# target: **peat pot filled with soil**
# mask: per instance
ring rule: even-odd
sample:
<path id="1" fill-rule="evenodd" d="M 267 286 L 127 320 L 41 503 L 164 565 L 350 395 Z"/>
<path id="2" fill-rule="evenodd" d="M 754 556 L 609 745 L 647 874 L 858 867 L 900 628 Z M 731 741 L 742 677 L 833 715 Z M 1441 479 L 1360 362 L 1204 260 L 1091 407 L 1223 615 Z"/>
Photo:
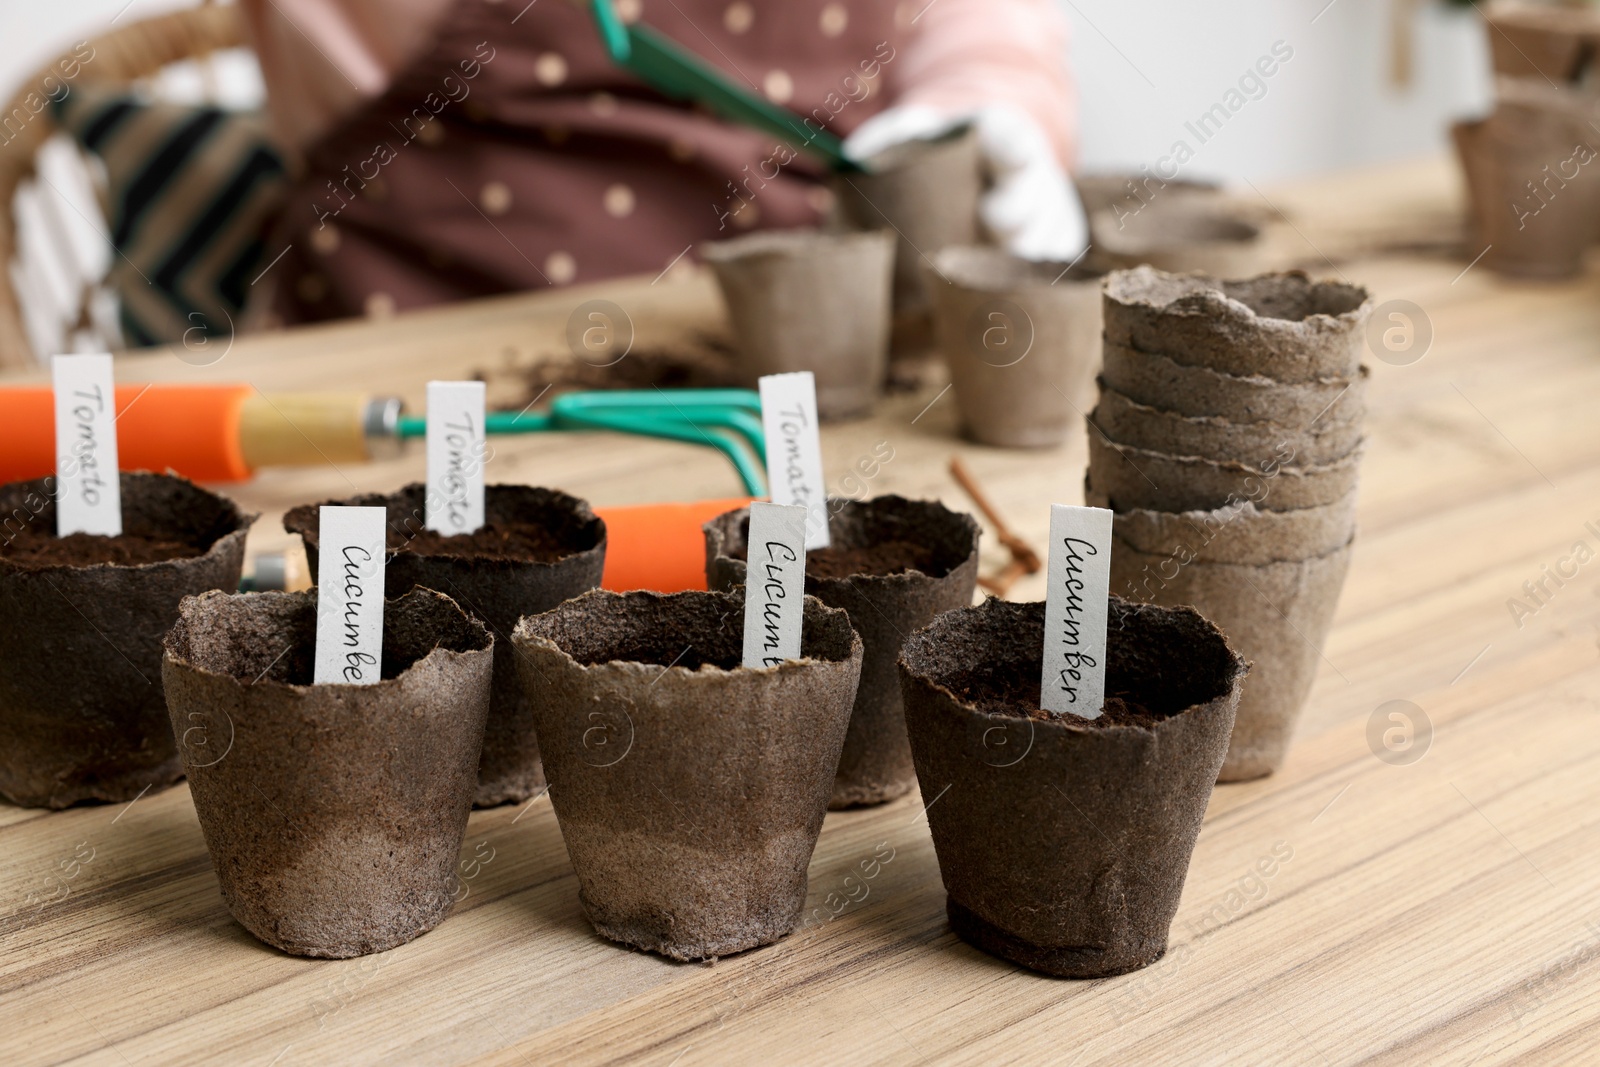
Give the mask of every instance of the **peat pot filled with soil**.
<path id="1" fill-rule="evenodd" d="M 1039 709 L 1044 604 L 996 601 L 944 614 L 909 639 L 900 663 L 909 733 L 922 795 L 929 798 L 928 818 L 955 933 L 981 950 L 1049 975 L 1083 978 L 1111 976 L 1146 966 L 1163 955 L 1207 802 L 1226 753 L 1245 665 L 1216 628 L 1191 609 L 1137 605 L 1112 596 L 1109 607 L 1105 708 L 1100 718 L 1056 717 Z"/>
<path id="2" fill-rule="evenodd" d="M 757 670 L 741 666 L 745 605 L 742 594 L 707 592 L 618 594 L 596 590 L 520 623 L 515 633 L 519 668 L 530 694 L 555 813 L 578 880 L 581 905 L 597 932 L 613 941 L 681 960 L 710 959 L 774 942 L 794 929 L 804 907 L 808 866 L 824 818 L 861 668 L 862 646 L 845 613 L 805 597 L 800 658 Z"/>
<path id="3" fill-rule="evenodd" d="M 493 691 L 475 802 L 479 807 L 525 801 L 545 785 L 528 701 L 515 672 L 510 635 L 522 615 L 539 613 L 600 584 L 606 545 L 605 526 L 584 501 L 555 490 L 511 485 L 490 485 L 486 490 L 484 527 L 469 535 L 446 535 L 424 529 L 426 487 L 414 483 L 390 495 L 370 494 L 328 503 L 349 506 L 381 506 L 386 508 L 390 557 L 386 567 L 385 594 L 393 599 L 416 585 L 444 592 L 487 625 L 497 638 Z M 303 505 L 285 515 L 284 528 L 303 537 L 312 575 L 318 573 L 318 505 Z"/>
<path id="4" fill-rule="evenodd" d="M 21 805 L 60 808 L 85 800 L 128 801 L 148 788 L 165 788 L 183 775 L 161 688 L 162 637 L 177 619 L 182 598 L 209 590 L 238 588 L 247 530 L 252 521 L 231 502 L 176 476 L 145 473 L 120 474 L 123 532 L 119 537 L 78 533 L 57 538 L 53 479 L 19 482 L 0 488 L 0 515 L 6 518 L 0 549 L 0 794 Z"/>
<path id="5" fill-rule="evenodd" d="M 970 605 L 976 581 L 980 528 L 970 515 L 954 512 L 935 501 L 914 501 L 891 495 L 863 501 L 829 499 L 831 547 L 807 552 L 806 592 L 830 606 L 846 610 L 864 648 L 861 678 L 829 805 L 836 809 L 882 803 L 907 793 L 915 783 L 896 665 L 905 638 L 941 613 Z M 745 582 L 749 509 L 741 507 L 705 525 L 708 585 L 728 591 Z"/>
<path id="6" fill-rule="evenodd" d="M 487 629 L 441 593 L 419 588 L 384 604 L 381 680 L 371 685 L 313 685 L 317 593 L 208 594 L 184 600 L 181 619 L 168 635 L 162 671 L 193 800 L 227 907 L 254 937 L 293 955 L 343 958 L 381 951 L 410 941 L 443 921 L 459 888 L 455 873 L 472 799 L 490 694 L 494 639 Z"/>

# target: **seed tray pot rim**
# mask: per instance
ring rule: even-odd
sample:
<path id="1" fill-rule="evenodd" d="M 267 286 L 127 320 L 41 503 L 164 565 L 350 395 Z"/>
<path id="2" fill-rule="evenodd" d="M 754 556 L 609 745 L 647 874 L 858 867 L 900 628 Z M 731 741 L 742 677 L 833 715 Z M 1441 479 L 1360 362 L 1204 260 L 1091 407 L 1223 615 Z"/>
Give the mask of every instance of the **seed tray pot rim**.
<path id="1" fill-rule="evenodd" d="M 971 292 L 997 294 L 1020 291 L 1035 295 L 1051 291 L 1066 292 L 1056 286 L 1058 282 L 1080 285 L 1103 282 L 1108 273 L 1076 260 L 1029 260 L 994 246 L 970 244 L 949 246 L 933 254 L 931 263 L 922 263 L 923 274 L 932 282 Z"/>
<path id="2" fill-rule="evenodd" d="M 954 564 L 943 574 L 930 574 L 913 566 L 894 574 L 874 574 L 860 573 L 842 576 L 817 577 L 807 574 L 805 580 L 807 588 L 841 589 L 851 584 L 868 583 L 880 587 L 917 582 L 944 581 L 970 559 L 970 555 Z M 918 506 L 933 505 L 962 520 L 972 535 L 975 550 L 981 527 L 969 513 L 955 511 L 938 500 L 914 499 L 890 493 L 851 502 L 863 507 L 885 501 L 893 506 L 904 505 Z M 723 558 L 748 565 L 748 560 L 726 555 L 720 524 L 727 516 L 749 511 L 747 505 L 716 516 L 702 524 L 702 532 L 708 539 L 715 538 L 715 558 Z M 852 498 L 827 497 L 829 503 Z"/>
<path id="3" fill-rule="evenodd" d="M 698 246 L 702 257 L 710 262 L 728 264 L 760 259 L 816 259 L 847 251 L 853 251 L 857 245 L 867 247 L 894 239 L 894 230 L 886 227 L 858 230 L 832 231 L 814 227 L 796 227 L 755 232 L 725 239 L 702 242 Z"/>
<path id="4" fill-rule="evenodd" d="M 493 650 L 496 638 L 485 624 L 446 593 L 422 587 L 415 587 L 398 597 L 384 599 L 385 608 L 419 592 L 444 598 L 464 615 L 470 627 L 485 636 L 488 644 L 458 652 L 436 644 L 426 655 L 419 657 L 394 676 L 366 685 L 350 685 L 331 683 L 296 684 L 265 678 L 248 682 L 236 675 L 205 667 L 174 651 L 168 639 L 163 639 L 163 660 L 170 660 L 176 665 L 202 676 L 234 681 L 246 692 L 259 687 L 269 691 L 287 692 L 302 695 L 336 689 L 359 691 L 382 691 L 400 686 L 412 671 L 439 656 L 448 661 Z M 305 598 L 315 602 L 318 594 L 316 587 L 297 591 L 230 592 L 210 590 L 196 596 L 186 596 L 180 603 L 180 618 L 174 629 L 186 623 L 183 611 L 188 602 L 216 597 L 239 598 Z"/>
<path id="5" fill-rule="evenodd" d="M 1315 327 L 1353 325 L 1377 304 L 1365 286 L 1332 279 L 1312 279 L 1308 272 L 1298 269 L 1266 272 L 1246 278 L 1224 279 L 1198 271 L 1176 273 L 1163 271 L 1148 265 L 1109 272 L 1103 287 L 1105 299 L 1124 307 L 1139 308 L 1167 315 L 1212 319 L 1239 318 L 1269 330 L 1306 326 Z M 1231 284 L 1259 281 L 1269 277 L 1296 278 L 1309 282 L 1309 288 L 1327 287 L 1362 295 L 1362 300 L 1353 307 L 1339 313 L 1313 312 L 1294 319 L 1259 313 L 1247 303 L 1227 293 L 1224 287 Z M 1137 274 L 1139 283 L 1155 276 L 1198 281 L 1205 287 L 1181 293 L 1163 302 L 1142 293 L 1129 293 L 1126 287 Z"/>
<path id="6" fill-rule="evenodd" d="M 867 176 L 881 176 L 918 165 L 925 152 L 951 146 L 974 134 L 977 126 L 971 119 L 965 119 L 943 132 L 929 136 L 921 136 L 887 146 L 861 162 Z"/>
<path id="7" fill-rule="evenodd" d="M 846 663 L 862 649 L 860 636 L 851 628 L 852 653 L 839 659 L 806 655 L 768 667 L 721 667 L 713 663 L 703 663 L 695 668 L 634 660 L 612 659 L 594 663 L 582 663 L 553 639 L 530 632 L 529 620 L 550 612 L 543 612 L 522 617 L 510 637 L 513 643 L 526 643 L 553 650 L 563 657 L 564 665 L 585 672 L 604 671 L 629 675 L 649 671 L 659 676 L 671 671 L 674 678 L 718 677 L 741 674 L 773 674 L 800 669 L 811 663 Z M 648 590 L 632 590 L 624 592 L 602 589 L 591 589 L 549 611 L 559 611 L 591 598 L 602 599 L 640 597 L 663 600 L 678 597 L 706 595 L 737 596 L 742 602 L 744 585 L 726 593 L 707 590 L 693 590 L 674 593 L 664 593 Z M 808 593 L 802 599 L 802 612 L 813 604 L 825 614 L 846 614 L 843 609 L 830 607 Z"/>
<path id="8" fill-rule="evenodd" d="M 0 553 L 0 574 L 11 575 L 44 574 L 63 572 L 83 573 L 106 567 L 118 571 L 153 573 L 158 569 L 185 566 L 224 552 L 229 538 L 246 533 L 260 517 L 260 513 L 245 513 L 232 498 L 205 488 L 172 471 L 160 472 L 141 470 L 119 472 L 120 474 L 174 481 L 186 484 L 197 492 L 226 504 L 225 515 L 231 515 L 234 525 L 217 536 L 205 550 L 176 558 L 135 564 L 103 561 L 84 564 L 52 563 L 35 566 L 23 565 Z M 0 486 L 0 493 L 19 485 L 43 483 L 41 479 L 21 479 Z"/>
<path id="9" fill-rule="evenodd" d="M 1211 248 L 1246 248 L 1260 243 L 1265 231 L 1261 225 L 1224 206 L 1208 204 L 1203 206 L 1189 205 L 1169 209 L 1157 217 L 1161 222 L 1177 224 L 1169 227 L 1158 226 L 1151 222 L 1144 223 L 1145 229 L 1134 232 L 1108 226 L 1106 220 L 1117 220 L 1113 209 L 1102 209 L 1090 215 L 1090 228 L 1101 235 L 1100 250 L 1112 257 L 1124 257 L 1135 261 L 1130 266 L 1149 261 L 1138 257 Z M 1169 230 L 1186 230 L 1177 236 L 1171 236 Z M 1203 232 L 1209 226 L 1212 232 Z"/>
<path id="10" fill-rule="evenodd" d="M 478 568 L 506 569 L 523 568 L 549 568 L 567 563 L 577 557 L 606 550 L 608 535 L 604 520 L 595 515 L 588 501 L 559 489 L 522 483 L 495 483 L 486 486 L 486 512 L 490 496 L 510 495 L 505 491 L 527 491 L 549 494 L 549 504 L 559 507 L 569 507 L 584 528 L 597 530 L 597 539 L 592 546 L 577 549 L 551 560 L 539 560 L 508 558 L 487 558 L 478 554 L 443 551 L 411 554 L 407 548 L 385 548 L 386 562 L 402 554 L 409 554 L 417 558 L 470 564 Z M 424 483 L 411 482 L 389 493 L 363 493 L 296 506 L 285 512 L 281 521 L 286 532 L 300 536 L 304 544 L 313 549 L 320 548 L 320 521 L 314 525 L 290 524 L 291 517 L 299 513 L 312 513 L 324 506 L 385 506 L 420 489 L 425 503 L 426 488 Z M 371 501 L 355 505 L 354 501 Z"/>
<path id="11" fill-rule="evenodd" d="M 946 687 L 943 683 L 923 674 L 913 673 L 903 651 L 897 662 L 902 671 L 949 697 L 954 705 L 964 712 L 998 722 L 1032 723 L 1036 727 L 1050 728 L 1059 727 L 1076 734 L 1097 734 L 1112 730 L 1131 730 L 1152 734 L 1164 723 L 1176 719 L 1227 695 L 1225 691 L 1195 702 L 1161 719 L 1150 726 L 1128 723 L 1093 725 L 1092 721 L 1070 713 L 1045 712 L 1049 718 L 1042 719 L 985 711 Z M 1194 607 L 1186 605 L 1173 606 L 1155 605 L 1110 594 L 1111 599 L 1121 601 L 1131 609 L 1149 609 L 1189 615 L 1216 630 L 1215 625 Z M 1254 665 L 1242 657 L 1218 628 L 1217 634 L 1226 652 L 1236 663 L 1230 684 L 1239 683 Z M 989 594 L 982 603 L 965 610 L 986 611 L 991 603 L 1015 603 Z"/>

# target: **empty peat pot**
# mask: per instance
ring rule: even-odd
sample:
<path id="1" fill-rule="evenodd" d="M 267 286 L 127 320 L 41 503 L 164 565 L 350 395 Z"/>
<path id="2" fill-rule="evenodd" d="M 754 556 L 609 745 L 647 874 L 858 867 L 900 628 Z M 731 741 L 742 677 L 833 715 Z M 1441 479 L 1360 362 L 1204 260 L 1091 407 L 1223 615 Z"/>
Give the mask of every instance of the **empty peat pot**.
<path id="1" fill-rule="evenodd" d="M 1158 179 L 1146 173 L 1105 171 L 1074 175 L 1073 181 L 1091 224 L 1098 212 L 1109 211 L 1111 219 L 1135 213 L 1158 198 L 1207 203 L 1230 203 L 1228 196 L 1218 181 L 1203 179 Z"/>
<path id="2" fill-rule="evenodd" d="M 1112 596 L 1109 607 L 1106 715 L 1096 720 L 1051 717 L 1038 710 L 1045 605 L 996 601 L 944 614 L 908 640 L 900 665 L 912 751 L 929 820 L 953 929 L 960 937 L 984 951 L 1038 971 L 1063 977 L 1100 978 L 1144 967 L 1163 955 L 1202 819 L 1226 750 L 1245 667 L 1218 630 L 1192 609 L 1137 605 Z"/>
<path id="3" fill-rule="evenodd" d="M 802 624 L 802 658 L 759 670 L 741 667 L 744 597 L 720 592 L 661 594 L 594 591 L 521 622 L 515 633 L 520 668 L 532 701 L 555 813 L 578 880 L 581 905 L 597 932 L 611 940 L 680 960 L 710 959 L 774 942 L 794 929 L 804 905 L 808 867 L 824 818 L 861 668 L 862 646 L 845 613 L 806 596 Z"/>
<path id="4" fill-rule="evenodd" d="M 740 350 L 735 362 L 742 377 L 752 388 L 761 375 L 810 370 L 814 374 L 819 417 L 831 420 L 867 416 L 883 387 L 888 359 L 893 235 L 886 230 L 858 233 L 824 233 L 813 229 L 763 232 L 701 246 L 701 252 L 716 274 Z"/>
<path id="5" fill-rule="evenodd" d="M 933 298 L 936 337 L 949 372 L 964 435 L 980 443 L 1005 447 L 1033 448 L 1055 446 L 1065 437 L 1075 409 L 1089 406 L 1085 392 L 1099 353 L 1100 319 L 1099 276 L 1065 264 L 1030 262 L 993 248 L 955 246 L 937 254 L 927 272 Z"/>
<path id="6" fill-rule="evenodd" d="M 1468 190 L 1468 256 L 1481 255 L 1486 266 L 1506 275 L 1533 278 L 1566 278 L 1580 273 L 1586 248 L 1594 241 L 1600 218 L 1600 166 L 1589 143 L 1593 133 L 1588 120 L 1593 97 L 1587 92 L 1542 85 L 1536 91 L 1510 81 L 1501 83 L 1502 95 L 1495 112 L 1484 120 L 1453 124 L 1451 132 Z"/>
<path id="7" fill-rule="evenodd" d="M 1494 4 L 1484 11 L 1483 16 L 1491 32 L 1487 34 L 1493 68 L 1497 75 L 1509 75 L 1520 78 L 1535 77 L 1544 83 L 1577 83 L 1594 63 L 1596 46 L 1600 44 L 1600 20 L 1589 6 L 1557 4 Z"/>
<path id="8" fill-rule="evenodd" d="M 182 598 L 209 590 L 238 588 L 247 529 L 253 521 L 231 502 L 172 474 L 122 473 L 120 477 L 124 534 L 114 537 L 80 534 L 57 538 L 53 478 L 14 483 L 0 488 L 0 515 L 6 516 L 0 549 L 0 794 L 20 805 L 61 808 L 86 800 L 127 801 L 149 788 L 165 788 L 184 774 L 166 712 L 161 679 L 162 637 L 177 619 Z"/>
<path id="9" fill-rule="evenodd" d="M 1198 271 L 1218 277 L 1237 278 L 1256 273 L 1263 256 L 1261 227 L 1242 209 L 1230 205 L 1223 197 L 1188 196 L 1158 197 L 1132 211 L 1113 207 L 1090 216 L 1089 223 L 1094 245 L 1091 255 L 1103 269 L 1123 269 L 1148 264 L 1157 269 L 1175 273 Z"/>
<path id="10" fill-rule="evenodd" d="M 845 609 L 864 646 L 861 677 L 829 804 L 833 810 L 882 803 L 907 793 L 915 783 L 896 664 L 906 637 L 943 612 L 970 605 L 976 582 L 980 528 L 970 515 L 951 511 L 936 501 L 914 501 L 891 495 L 864 501 L 829 499 L 831 547 L 807 552 L 806 592 L 829 606 Z M 726 592 L 745 583 L 750 509 L 743 508 L 723 514 L 705 525 L 708 586 Z"/>
<path id="11" fill-rule="evenodd" d="M 1282 382 L 1307 382 L 1330 378 L 1352 378 L 1358 371 L 1365 342 L 1364 329 L 1373 306 L 1366 289 L 1343 282 L 1313 281 L 1301 270 L 1268 274 L 1228 282 L 1202 275 L 1166 273 L 1147 266 L 1109 274 L 1104 289 L 1103 323 L 1106 341 L 1233 376 L 1261 375 Z"/>
<path id="12" fill-rule="evenodd" d="M 984 183 L 977 132 L 971 125 L 962 125 L 939 137 L 906 141 L 889 147 L 864 162 L 865 173 L 837 173 L 831 181 L 839 216 L 849 225 L 859 230 L 890 230 L 894 233 L 893 298 L 896 337 L 908 343 L 926 343 L 926 324 L 931 295 L 923 270 L 925 259 L 950 246 L 976 244 L 980 239 L 979 203 Z"/>
<path id="13" fill-rule="evenodd" d="M 458 888 L 455 873 L 475 786 L 493 668 L 492 634 L 445 595 L 420 588 L 384 605 L 382 681 L 361 685 L 314 685 L 316 592 L 228 595 L 218 592 L 184 600 L 180 620 L 167 636 L 162 672 L 194 803 L 225 902 L 236 920 L 258 939 L 293 955 L 342 958 L 381 951 L 410 941 L 443 921 Z"/>
<path id="14" fill-rule="evenodd" d="M 1172 514 L 1135 509 L 1114 515 L 1111 589 L 1133 599 L 1166 605 L 1191 605 L 1222 630 L 1232 646 L 1253 665 L 1243 684 L 1228 754 L 1218 778 L 1224 782 L 1252 779 L 1275 772 L 1282 764 L 1319 665 L 1349 565 L 1355 533 L 1355 496 L 1328 506 L 1285 511 L 1260 510 L 1249 502 L 1233 508 Z"/>
<path id="15" fill-rule="evenodd" d="M 414 483 L 390 495 L 370 494 L 328 503 L 350 506 L 384 506 L 387 512 L 389 557 L 385 573 L 386 595 L 393 599 L 416 585 L 444 592 L 487 625 L 497 638 L 492 701 L 480 767 L 476 805 L 483 807 L 526 800 L 545 785 L 529 703 L 516 672 L 510 636 L 521 616 L 541 612 L 600 584 L 606 545 L 605 527 L 585 501 L 555 490 L 511 485 L 493 485 L 486 488 L 485 526 L 473 535 L 447 536 L 424 530 L 426 486 Z M 284 527 L 303 538 L 312 575 L 317 575 L 319 505 L 303 505 L 286 513 Z"/>

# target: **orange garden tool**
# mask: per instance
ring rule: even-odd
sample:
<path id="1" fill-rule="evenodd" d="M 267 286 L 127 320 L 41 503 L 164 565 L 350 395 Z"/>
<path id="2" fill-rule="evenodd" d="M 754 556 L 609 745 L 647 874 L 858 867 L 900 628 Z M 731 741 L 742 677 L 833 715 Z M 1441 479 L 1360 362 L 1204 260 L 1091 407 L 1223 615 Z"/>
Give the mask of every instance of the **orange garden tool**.
<path id="1" fill-rule="evenodd" d="M 265 394 L 248 385 L 119 385 L 115 391 L 120 466 L 127 470 L 172 470 L 197 482 L 247 481 L 260 467 L 356 464 L 396 454 L 403 441 L 424 434 L 424 419 L 405 415 L 399 399 L 351 394 Z M 705 588 L 702 522 L 764 493 L 764 449 L 760 429 L 758 396 L 747 390 L 676 390 L 672 391 L 575 393 L 559 396 L 546 412 L 494 413 L 486 419 L 489 434 L 590 430 L 611 430 L 709 445 L 730 458 L 748 496 L 707 501 L 596 508 L 608 527 L 608 548 L 603 583 L 606 588 L 669 591 Z M 55 470 L 53 397 L 48 386 L 0 388 L 0 484 L 49 475 Z"/>

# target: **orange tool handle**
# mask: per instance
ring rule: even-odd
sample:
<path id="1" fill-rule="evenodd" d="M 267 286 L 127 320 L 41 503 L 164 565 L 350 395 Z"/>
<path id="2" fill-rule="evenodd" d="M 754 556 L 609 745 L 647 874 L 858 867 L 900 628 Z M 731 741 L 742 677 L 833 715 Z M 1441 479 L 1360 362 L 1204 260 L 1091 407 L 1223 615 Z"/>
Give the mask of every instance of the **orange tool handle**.
<path id="1" fill-rule="evenodd" d="M 120 385 L 116 387 L 117 431 L 120 467 L 125 470 L 174 470 L 196 482 L 234 482 L 248 479 L 253 471 L 240 438 L 260 438 L 249 453 L 269 460 L 277 458 L 268 447 L 275 437 L 297 442 L 305 433 L 286 434 L 274 423 L 284 421 L 273 405 L 251 417 L 263 424 L 263 433 L 241 432 L 241 416 L 254 389 L 248 385 Z M 671 592 L 706 588 L 703 523 L 727 511 L 747 505 L 751 498 L 742 497 L 691 502 L 596 508 L 607 524 L 608 542 L 602 587 L 621 591 L 643 589 Z M 0 388 L 0 484 L 55 473 L 53 392 L 49 386 Z M 358 406 L 342 403 L 329 425 L 345 438 L 355 434 L 349 448 L 359 448 Z M 324 450 L 341 443 L 330 438 Z"/>
<path id="2" fill-rule="evenodd" d="M 704 523 L 717 516 L 751 503 L 750 497 L 698 501 L 694 502 L 606 507 L 594 509 L 607 525 L 607 545 L 602 587 L 612 591 L 650 590 L 668 592 L 706 589 Z"/>
<path id="3" fill-rule="evenodd" d="M 115 390 L 119 466 L 124 470 L 173 470 L 195 481 L 228 482 L 245 480 L 252 474 L 240 447 L 240 412 L 253 389 L 248 385 L 161 385 L 118 385 Z M 49 385 L 0 388 L 0 484 L 54 474 L 56 468 L 53 393 Z"/>

